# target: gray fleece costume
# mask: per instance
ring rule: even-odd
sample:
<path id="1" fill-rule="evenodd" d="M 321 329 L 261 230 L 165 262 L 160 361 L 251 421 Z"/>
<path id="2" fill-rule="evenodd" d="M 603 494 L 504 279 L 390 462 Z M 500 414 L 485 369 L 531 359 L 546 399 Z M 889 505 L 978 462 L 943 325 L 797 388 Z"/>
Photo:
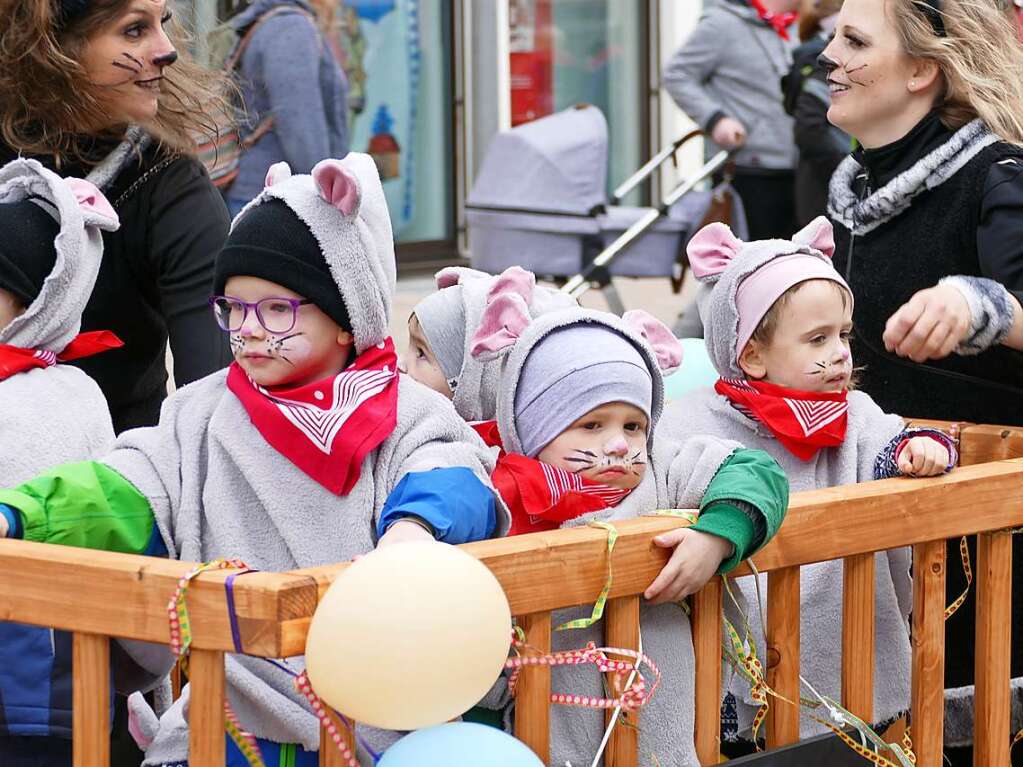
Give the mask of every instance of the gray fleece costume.
<path id="1" fill-rule="evenodd" d="M 631 340 L 647 362 L 653 382 L 648 467 L 642 482 L 616 507 L 588 514 L 567 522 L 564 526 L 582 526 L 594 521 L 612 522 L 636 517 L 663 508 L 699 508 L 705 492 L 721 465 L 741 445 L 709 435 L 688 440 L 682 445 L 653 434 L 664 404 L 663 380 L 656 355 L 650 345 L 619 318 L 607 313 L 581 309 L 571 309 L 544 315 L 531 323 L 504 359 L 497 407 L 498 426 L 507 452 L 523 453 L 514 417 L 514 402 L 523 368 L 530 351 L 555 329 L 578 323 L 602 324 Z M 642 649 L 658 666 L 662 675 L 660 688 L 639 715 L 641 763 L 649 763 L 653 754 L 662 765 L 698 765 L 693 739 L 695 662 L 689 618 L 677 604 L 653 605 L 644 603 L 641 608 Z M 604 732 L 604 712 L 564 706 L 553 706 L 551 720 L 551 765 L 590 765 Z M 552 668 L 552 690 L 599 697 L 605 694 L 599 673 L 590 666 L 566 667 Z M 603 624 L 598 623 L 587 629 L 556 632 L 553 638 L 554 651 L 583 647 L 590 641 L 603 645 Z M 589 615 L 590 607 L 559 611 L 555 616 L 555 624 Z"/>
<path id="2" fill-rule="evenodd" d="M 905 429 L 901 417 L 883 412 L 865 392 L 850 392 L 846 439 L 840 447 L 820 449 L 810 461 L 802 461 L 785 449 L 766 427 L 744 415 L 711 387 L 689 393 L 668 406 L 661 431 L 678 440 L 706 434 L 738 441 L 746 447 L 763 450 L 776 459 L 787 474 L 793 492 L 873 480 L 875 460 L 888 443 Z M 912 603 L 909 548 L 876 554 L 876 656 L 874 684 L 874 722 L 881 722 L 900 714 L 909 708 L 911 661 L 908 618 Z M 835 560 L 801 568 L 801 673 L 822 695 L 841 700 L 841 670 L 842 562 Z M 777 257 L 800 252 L 826 258 L 807 244 L 806 229 L 791 241 L 775 240 L 744 243 L 701 302 L 708 353 L 721 377 L 736 379 L 746 378 L 736 361 L 739 320 L 735 295 L 742 280 Z M 762 661 L 766 656 L 755 583 L 752 576 L 736 579 Z M 739 732 L 748 730 L 757 709 L 749 697 L 749 686 L 736 674 L 729 687 L 739 701 Z M 803 713 L 800 730 L 803 737 L 828 731 Z M 766 576 L 761 576 L 760 594 L 766 594 Z"/>
<path id="3" fill-rule="evenodd" d="M 280 571 L 345 561 L 376 546 L 375 522 L 386 498 L 406 473 L 455 466 L 467 467 L 488 486 L 494 458 L 443 397 L 404 377 L 399 382 L 397 425 L 393 433 L 365 459 L 358 483 L 341 498 L 320 485 L 275 451 L 252 425 L 242 403 L 225 387 L 226 371 L 217 372 L 178 391 L 165 402 L 158 426 L 123 433 L 105 461 L 148 498 L 170 556 L 192 562 L 236 556 L 257 569 Z M 392 234 L 383 191 L 371 157 L 353 153 L 340 162 L 359 180 L 358 212 L 345 216 L 322 199 L 310 176 L 292 176 L 283 163 L 271 169 L 268 186 L 249 206 L 275 199 L 283 201 L 306 223 L 319 242 L 349 312 L 358 352 L 380 343 L 387 337 L 395 270 Z M 240 655 L 226 657 L 227 695 L 245 730 L 261 738 L 319 749 L 319 723 L 304 699 L 294 691 L 292 677 L 263 660 Z M 145 766 L 187 760 L 187 692 L 162 718 L 146 755 Z M 367 730 L 368 740 L 379 749 L 395 739 L 396 734 Z M 287 661 L 296 672 L 303 668 L 302 657 Z M 499 510 L 499 533 L 508 528 Z"/>
<path id="4" fill-rule="evenodd" d="M 462 267 L 449 267 L 436 274 L 438 291 L 423 299 L 413 310 L 452 391 L 455 409 L 466 421 L 475 422 L 495 419 L 501 365 L 496 361 L 487 361 L 474 357 L 470 352 L 473 333 L 478 326 L 491 289 L 500 278 L 478 270 Z M 529 308 L 531 315 L 535 317 L 549 311 L 577 306 L 575 299 L 560 291 L 543 287 L 534 287 Z M 511 267 L 526 274 L 520 267 Z"/>
<path id="5" fill-rule="evenodd" d="M 97 384 L 77 367 L 59 365 L 22 372 L 0 382 L 0 486 L 14 486 L 55 465 L 98 458 L 112 446 L 114 434 L 107 403 Z M 102 231 L 115 231 L 119 221 L 80 207 L 67 182 L 34 160 L 16 160 L 0 169 L 0 203 L 13 203 L 34 195 L 52 203 L 61 227 L 56 242 L 56 264 L 35 301 L 18 317 L 0 331 L 0 344 L 60 353 L 79 333 L 81 314 L 91 294 L 101 264 L 103 249 Z"/>

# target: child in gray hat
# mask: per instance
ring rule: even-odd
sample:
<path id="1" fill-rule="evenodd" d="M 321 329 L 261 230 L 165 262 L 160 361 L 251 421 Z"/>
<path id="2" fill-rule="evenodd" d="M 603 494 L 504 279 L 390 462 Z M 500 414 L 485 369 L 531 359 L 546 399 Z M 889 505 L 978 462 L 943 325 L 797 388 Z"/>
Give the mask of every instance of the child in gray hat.
<path id="1" fill-rule="evenodd" d="M 654 433 L 663 405 L 663 371 L 681 363 L 681 346 L 665 326 L 645 312 L 630 312 L 624 317 L 576 308 L 530 317 L 526 298 L 512 286 L 491 296 L 472 344 L 473 354 L 485 360 L 501 360 L 496 420 L 504 451 L 492 480 L 513 514 L 512 533 L 627 519 L 665 508 L 700 509 L 699 521 L 654 538 L 654 545 L 673 550 L 668 563 L 647 590 L 641 616 L 644 651 L 661 669 L 661 686 L 639 716 L 642 760 L 677 765 L 698 765 L 693 740 L 694 712 L 694 657 L 689 620 L 676 602 L 699 589 L 716 573 L 726 573 L 764 544 L 777 531 L 787 507 L 787 483 L 777 464 L 764 453 L 710 436 L 677 444 Z M 605 725 L 602 711 L 555 706 L 551 720 L 551 764 L 589 764 L 597 751 Z M 553 686 L 579 695 L 600 697 L 603 689 L 599 675 L 583 668 L 552 668 Z M 555 632 L 555 650 L 576 648 L 601 639 L 602 625 L 598 622 L 582 630 Z M 558 623 L 582 617 L 589 610 L 566 610 L 557 616 Z"/>
<path id="2" fill-rule="evenodd" d="M 469 352 L 469 344 L 490 295 L 502 291 L 510 282 L 519 285 L 523 295 L 528 295 L 527 304 L 532 317 L 548 311 L 576 306 L 576 301 L 565 293 L 536 284 L 535 275 L 515 265 L 497 276 L 465 267 L 447 267 L 436 274 L 437 290 L 418 303 L 409 318 L 408 348 L 402 360 L 402 370 L 419 382 L 451 399 L 458 413 L 468 422 L 489 422 L 495 417 L 499 364 L 474 358 Z"/>
<path id="3" fill-rule="evenodd" d="M 907 428 L 899 416 L 884 413 L 866 393 L 851 390 L 854 370 L 849 346 L 853 301 L 849 288 L 830 262 L 834 246 L 830 222 L 820 217 L 791 239 L 741 243 L 724 224 L 710 224 L 695 235 L 687 247 L 694 274 L 711 288 L 700 303 L 708 352 L 721 378 L 714 387 L 696 390 L 675 401 L 666 411 L 663 429 L 675 439 L 709 434 L 770 453 L 785 470 L 793 490 L 801 491 L 898 476 L 931 476 L 951 470 L 957 459 L 954 443 L 940 431 Z M 911 653 L 907 619 L 911 605 L 908 549 L 876 554 L 876 658 L 873 721 L 885 723 L 909 709 Z M 801 673 L 821 695 L 841 699 L 842 562 L 832 561 L 801 568 Z M 738 728 L 722 735 L 735 741 L 746 735 L 756 711 L 745 682 L 735 676 L 731 689 L 738 701 Z M 737 581 L 750 608 L 748 616 L 758 642 L 759 658 L 765 658 L 755 582 L 750 576 Z M 805 714 L 800 725 L 803 737 L 828 731 Z M 766 577 L 760 587 L 766 594 Z"/>

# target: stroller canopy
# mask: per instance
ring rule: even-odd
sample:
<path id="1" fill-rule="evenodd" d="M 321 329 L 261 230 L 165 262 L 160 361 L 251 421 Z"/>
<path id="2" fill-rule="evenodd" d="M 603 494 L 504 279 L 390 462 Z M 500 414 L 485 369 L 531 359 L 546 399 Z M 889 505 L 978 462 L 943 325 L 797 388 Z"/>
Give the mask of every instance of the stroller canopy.
<path id="1" fill-rule="evenodd" d="M 586 105 L 571 108 L 499 133 L 492 139 L 479 172 L 467 200 L 467 206 L 500 209 L 586 215 L 594 208 L 604 203 L 607 174 L 608 130 L 605 118 L 597 107 Z"/>

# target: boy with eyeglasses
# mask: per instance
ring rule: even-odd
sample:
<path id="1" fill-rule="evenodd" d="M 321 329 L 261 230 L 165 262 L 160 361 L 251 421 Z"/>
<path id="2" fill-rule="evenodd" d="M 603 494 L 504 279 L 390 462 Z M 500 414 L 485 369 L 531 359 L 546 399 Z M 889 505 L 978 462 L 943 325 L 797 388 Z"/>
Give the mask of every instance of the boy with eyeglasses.
<path id="1" fill-rule="evenodd" d="M 165 548 L 171 557 L 202 562 L 221 557 L 239 558 L 255 569 L 281 571 L 348 560 L 386 542 L 423 538 L 459 543 L 504 533 L 508 522 L 489 485 L 493 458 L 444 397 L 399 374 L 388 327 L 395 272 L 392 234 L 383 191 L 371 157 L 353 153 L 343 160 L 322 160 L 309 175 L 293 176 L 283 162 L 271 168 L 264 191 L 241 212 L 216 263 L 213 308 L 219 325 L 229 333 L 235 360 L 231 367 L 180 389 L 165 402 L 158 426 L 125 432 L 103 461 L 65 465 L 11 490 L 0 490 L 0 503 L 13 510 L 21 537 L 136 552 Z M 257 658 L 231 654 L 226 660 L 227 693 L 244 730 L 255 735 L 267 767 L 286 761 L 296 767 L 316 766 L 320 726 L 285 672 Z M 188 761 L 187 693 L 157 722 L 150 711 L 134 709 L 148 765 L 180 765 Z M 378 731 L 366 733 L 374 750 L 386 745 L 392 736 Z M 235 745 L 228 741 L 228 764 L 245 763 Z M 88 520 L 76 512 L 87 504 Z"/>

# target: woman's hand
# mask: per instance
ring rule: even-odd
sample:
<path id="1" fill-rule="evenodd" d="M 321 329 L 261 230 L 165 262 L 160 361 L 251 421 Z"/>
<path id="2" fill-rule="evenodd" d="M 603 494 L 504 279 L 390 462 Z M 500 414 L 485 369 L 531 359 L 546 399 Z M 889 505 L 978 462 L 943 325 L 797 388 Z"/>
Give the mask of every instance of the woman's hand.
<path id="1" fill-rule="evenodd" d="M 947 447 L 934 439 L 925 436 L 911 438 L 902 449 L 898 457 L 898 468 L 903 475 L 914 477 L 926 477 L 937 476 L 944 473 L 948 467 L 950 457 Z"/>
<path id="2" fill-rule="evenodd" d="M 917 362 L 946 358 L 964 339 L 970 330 L 971 318 L 969 304 L 960 291 L 949 285 L 939 285 L 918 292 L 889 318 L 882 338 L 888 351 Z"/>
<path id="3" fill-rule="evenodd" d="M 740 147 L 745 144 L 747 135 L 745 127 L 736 119 L 729 117 L 723 117 L 717 122 L 712 131 L 711 137 L 715 143 L 726 149 L 735 149 Z"/>
<path id="4" fill-rule="evenodd" d="M 676 602 L 702 588 L 719 569 L 723 560 L 733 552 L 733 543 L 721 537 L 688 528 L 680 528 L 653 538 L 654 542 L 658 547 L 674 549 L 669 561 L 644 593 L 644 597 L 653 603 Z"/>

